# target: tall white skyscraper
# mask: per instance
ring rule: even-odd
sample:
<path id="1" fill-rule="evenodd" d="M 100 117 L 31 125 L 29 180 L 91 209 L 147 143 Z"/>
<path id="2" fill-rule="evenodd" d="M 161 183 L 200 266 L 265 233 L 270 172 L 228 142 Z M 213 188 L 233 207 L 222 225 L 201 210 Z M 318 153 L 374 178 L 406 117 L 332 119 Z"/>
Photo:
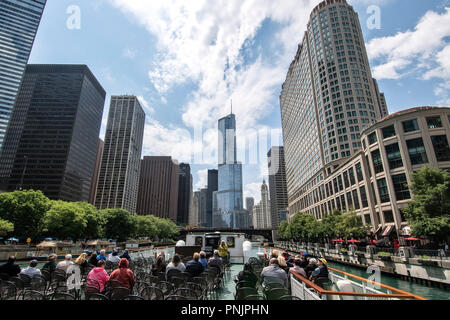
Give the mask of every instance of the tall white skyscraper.
<path id="1" fill-rule="evenodd" d="M 268 187 L 265 180 L 261 186 L 261 202 L 257 205 L 253 207 L 253 225 L 255 229 L 267 229 L 272 227 L 271 218 L 270 202 L 269 197 L 269 192 Z"/>
<path id="2" fill-rule="evenodd" d="M 145 114 L 136 96 L 112 96 L 111 101 L 105 138 L 105 141 L 99 176 L 95 205 L 98 209 L 113 208 L 120 208 L 128 210 L 132 213 L 136 212 L 140 166 L 140 161 L 142 149 L 145 119 Z"/>

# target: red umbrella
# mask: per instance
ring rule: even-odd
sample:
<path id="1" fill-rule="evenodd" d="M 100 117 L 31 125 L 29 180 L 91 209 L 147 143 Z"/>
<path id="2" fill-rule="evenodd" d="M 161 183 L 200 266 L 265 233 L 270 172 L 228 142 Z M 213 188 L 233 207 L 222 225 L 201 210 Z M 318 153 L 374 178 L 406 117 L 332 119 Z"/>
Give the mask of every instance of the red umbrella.
<path id="1" fill-rule="evenodd" d="M 350 240 L 349 240 L 346 242 L 353 243 L 360 243 L 362 242 L 354 239 Z"/>
<path id="2" fill-rule="evenodd" d="M 336 239 L 338 240 L 333 240 L 333 242 L 346 242 L 342 239 Z"/>

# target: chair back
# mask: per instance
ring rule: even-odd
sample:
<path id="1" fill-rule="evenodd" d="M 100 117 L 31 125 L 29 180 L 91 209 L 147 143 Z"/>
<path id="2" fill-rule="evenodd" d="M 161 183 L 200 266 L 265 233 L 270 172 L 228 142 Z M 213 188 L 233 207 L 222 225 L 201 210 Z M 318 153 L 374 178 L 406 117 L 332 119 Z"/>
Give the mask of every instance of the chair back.
<path id="1" fill-rule="evenodd" d="M 189 300 L 198 300 L 199 298 L 194 290 L 193 290 L 186 288 L 180 288 L 176 290 L 175 289 L 174 295 L 177 295 L 182 296 L 188 299 Z"/>
<path id="2" fill-rule="evenodd" d="M 249 287 L 243 287 L 236 290 L 235 300 L 244 300 L 246 296 L 253 295 L 258 295 L 258 293 L 257 289 Z"/>

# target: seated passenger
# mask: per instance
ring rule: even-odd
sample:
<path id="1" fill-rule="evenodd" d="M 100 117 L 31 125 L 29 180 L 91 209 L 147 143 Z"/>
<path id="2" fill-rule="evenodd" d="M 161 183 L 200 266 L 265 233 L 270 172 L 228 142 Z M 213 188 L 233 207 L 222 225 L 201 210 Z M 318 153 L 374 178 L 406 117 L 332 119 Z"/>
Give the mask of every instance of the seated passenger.
<path id="1" fill-rule="evenodd" d="M 165 272 L 166 272 L 166 264 L 164 260 L 165 258 L 165 256 L 161 254 L 161 255 L 157 257 L 155 264 L 152 269 L 152 273 L 154 276 L 158 276 L 158 273 Z"/>
<path id="2" fill-rule="evenodd" d="M 253 267 L 249 263 L 245 263 L 243 271 L 240 271 L 237 276 L 237 280 L 238 282 L 242 282 L 242 281 L 246 283 L 246 286 L 250 287 L 255 288 L 258 280 L 257 276 L 254 273 Z"/>
<path id="3" fill-rule="evenodd" d="M 322 258 L 318 260 L 317 265 L 318 266 L 312 273 L 310 277 L 310 280 L 315 280 L 320 278 L 324 278 L 328 279 L 328 274 L 327 261 L 323 258 Z"/>
<path id="4" fill-rule="evenodd" d="M 31 260 L 29 265 L 30 266 L 26 268 L 22 270 L 21 270 L 20 274 L 23 274 L 31 278 L 32 278 L 36 275 L 41 275 L 41 271 L 37 268 L 38 262 L 37 260 Z"/>
<path id="5" fill-rule="evenodd" d="M 113 263 L 113 264 L 117 264 L 120 260 L 120 256 L 119 258 L 118 253 L 117 251 L 114 251 L 108 256 L 107 261 L 109 261 Z"/>
<path id="6" fill-rule="evenodd" d="M 74 264 L 74 262 L 72 260 L 72 256 L 71 254 L 67 254 L 65 257 L 65 260 L 58 263 L 55 269 L 62 270 L 66 273 L 69 266 Z"/>
<path id="7" fill-rule="evenodd" d="M 48 262 L 44 264 L 43 268 L 41 269 L 46 269 L 50 272 L 52 272 L 56 269 L 57 263 L 56 264 L 57 256 L 56 254 L 55 254 L 50 254 L 48 257 Z"/>
<path id="8" fill-rule="evenodd" d="M 203 265 L 204 269 L 206 269 L 208 262 L 206 259 L 206 253 L 203 251 L 201 251 L 200 254 L 200 260 L 199 260 L 202 265 Z"/>
<path id="9" fill-rule="evenodd" d="M 314 270 L 317 268 L 317 260 L 314 258 L 310 258 L 308 264 L 304 269 L 308 277 L 309 278 Z"/>
<path id="10" fill-rule="evenodd" d="M 7 259 L 9 260 L 4 264 L 0 266 L 0 274 L 2 273 L 7 275 L 10 277 L 16 277 L 21 271 L 21 270 L 20 266 L 15 263 L 16 259 L 15 256 L 11 256 Z"/>
<path id="11" fill-rule="evenodd" d="M 131 291 L 135 283 L 135 279 L 133 271 L 128 268 L 129 264 L 128 260 L 126 258 L 122 258 L 119 263 L 119 267 L 111 273 L 110 278 L 110 280 L 116 280 L 120 282 L 124 287 L 130 289 Z"/>
<path id="12" fill-rule="evenodd" d="M 294 262 L 294 267 L 293 267 L 289 269 L 300 275 L 304 277 L 305 278 L 307 278 L 307 275 L 305 271 L 301 266 L 302 262 L 300 259 L 295 259 Z"/>
<path id="13" fill-rule="evenodd" d="M 97 263 L 97 267 L 93 268 L 89 273 L 87 279 L 86 284 L 95 286 L 94 284 L 89 282 L 89 278 L 97 281 L 100 287 L 99 288 L 100 293 L 102 293 L 103 292 L 107 282 L 109 280 L 109 276 L 105 269 L 106 264 L 104 260 L 99 260 Z"/>
<path id="14" fill-rule="evenodd" d="M 263 278 L 263 285 L 271 282 L 275 282 L 283 284 L 287 289 L 288 285 L 288 280 L 287 273 L 278 265 L 278 261 L 275 257 L 270 260 L 269 266 L 264 268 L 261 273 L 261 277 Z"/>
<path id="15" fill-rule="evenodd" d="M 166 275 L 170 269 L 176 269 L 180 271 L 180 272 L 184 272 L 186 268 L 184 264 L 184 263 L 181 262 L 181 259 L 179 255 L 177 254 L 175 254 L 171 262 L 167 265 L 166 270 Z"/>
<path id="16" fill-rule="evenodd" d="M 204 269 L 203 265 L 199 262 L 200 258 L 200 254 L 198 253 L 194 253 L 193 258 L 193 260 L 189 261 L 186 265 L 186 270 L 184 271 L 190 274 L 194 277 L 196 277 L 200 275 L 204 270 Z"/>
<path id="17" fill-rule="evenodd" d="M 209 259 L 208 264 L 208 266 L 213 267 L 215 267 L 221 270 L 222 272 L 223 268 L 223 261 L 221 257 L 219 256 L 219 252 L 218 250 L 214 250 L 214 252 L 213 256 Z"/>

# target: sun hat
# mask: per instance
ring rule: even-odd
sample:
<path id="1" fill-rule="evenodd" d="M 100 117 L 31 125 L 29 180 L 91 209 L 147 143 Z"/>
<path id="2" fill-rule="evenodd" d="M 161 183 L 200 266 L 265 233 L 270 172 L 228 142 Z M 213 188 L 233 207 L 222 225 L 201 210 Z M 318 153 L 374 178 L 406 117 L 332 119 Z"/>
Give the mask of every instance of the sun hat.
<path id="1" fill-rule="evenodd" d="M 318 259 L 325 265 L 327 265 L 327 261 L 323 258 Z"/>

